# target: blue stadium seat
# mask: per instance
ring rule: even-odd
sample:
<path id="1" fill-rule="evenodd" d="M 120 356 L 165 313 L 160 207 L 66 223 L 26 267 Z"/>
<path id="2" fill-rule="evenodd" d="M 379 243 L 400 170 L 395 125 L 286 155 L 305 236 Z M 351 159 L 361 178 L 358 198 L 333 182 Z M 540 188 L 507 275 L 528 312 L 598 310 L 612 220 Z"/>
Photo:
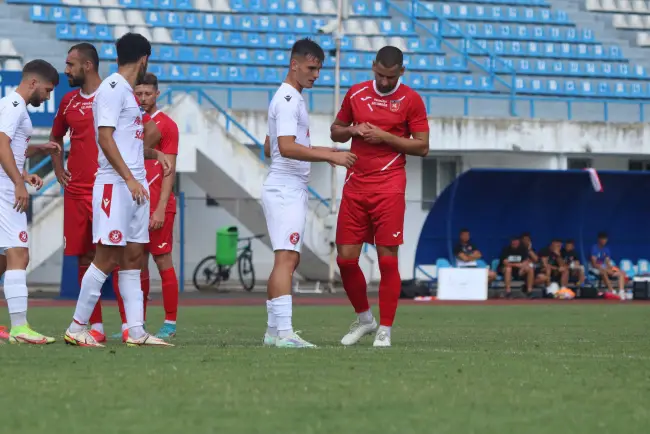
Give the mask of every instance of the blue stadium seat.
<path id="1" fill-rule="evenodd" d="M 198 50 L 197 56 L 197 60 L 202 63 L 215 63 L 215 55 L 214 51 L 210 48 L 206 47 L 200 47 Z"/>
<path id="2" fill-rule="evenodd" d="M 647 98 L 648 96 L 647 92 L 645 92 L 646 84 L 636 83 L 631 83 L 629 86 L 629 90 L 627 93 L 630 97 L 635 98 Z"/>
<path id="3" fill-rule="evenodd" d="M 370 13 L 372 16 L 379 17 L 389 16 L 388 7 L 385 1 L 379 0 L 375 0 L 370 3 L 371 4 Z"/>
<path id="4" fill-rule="evenodd" d="M 561 87 L 559 82 L 555 79 L 551 79 L 547 81 L 546 88 L 547 88 L 547 92 L 551 94 L 557 94 L 561 93 L 560 91 Z"/>
<path id="5" fill-rule="evenodd" d="M 151 65 L 148 67 L 148 71 L 151 72 L 156 75 L 159 80 L 162 81 L 169 81 L 170 79 L 168 72 L 168 69 L 163 67 L 162 65 Z"/>
<path id="6" fill-rule="evenodd" d="M 159 8 L 157 3 L 156 0 L 139 0 L 139 9 L 148 10 L 157 9 Z M 166 75 L 166 72 L 163 72 L 164 75 Z"/>
<path id="7" fill-rule="evenodd" d="M 417 90 L 419 89 L 423 89 L 425 86 L 425 79 L 423 75 L 422 74 L 410 73 L 411 74 L 406 74 L 405 79 L 406 77 L 406 84 L 412 88 Z"/>
<path id="8" fill-rule="evenodd" d="M 95 39 L 102 41 L 114 41 L 112 27 L 104 25 L 96 25 L 94 30 L 95 32 Z M 77 26 L 77 28 L 84 27 L 83 26 Z"/>
<path id="9" fill-rule="evenodd" d="M 236 21 L 236 17 L 235 17 L 231 15 L 224 14 L 220 16 L 219 24 L 219 28 L 223 30 L 233 30 L 237 28 Z"/>
<path id="10" fill-rule="evenodd" d="M 249 83 L 254 83 L 256 84 L 261 82 L 259 71 L 257 67 L 246 67 L 244 73 L 244 80 L 242 81 Z"/>
<path id="11" fill-rule="evenodd" d="M 188 80 L 194 82 L 204 82 L 208 81 L 204 69 L 200 66 L 196 65 L 192 65 L 188 67 Z"/>
<path id="12" fill-rule="evenodd" d="M 230 0 L 230 7 L 233 12 L 247 12 L 248 10 L 248 6 L 245 1 L 246 0 Z"/>
<path id="13" fill-rule="evenodd" d="M 269 56 L 269 52 L 266 50 L 257 50 L 253 51 L 252 56 L 253 63 L 262 66 L 268 65 L 270 63 Z"/>
<path id="14" fill-rule="evenodd" d="M 127 8 L 137 9 L 139 6 L 139 1 L 137 0 L 119 0 L 119 3 L 122 7 Z"/>
<path id="15" fill-rule="evenodd" d="M 156 8 L 163 10 L 169 10 L 173 9 L 173 4 L 172 0 L 154 0 L 155 2 L 154 4 Z M 170 69 L 170 73 L 171 75 L 171 71 Z"/>
<path id="16" fill-rule="evenodd" d="M 110 30 L 104 27 L 96 28 L 98 27 L 92 27 L 86 24 L 79 24 L 75 26 L 74 35 L 74 39 L 87 40 L 109 40 L 108 36 L 104 33 Z"/>
<path id="17" fill-rule="evenodd" d="M 194 9 L 191 0 L 175 0 L 174 4 L 174 8 L 178 10 L 187 11 L 195 10 Z"/>
<path id="18" fill-rule="evenodd" d="M 186 32 L 188 41 L 188 43 L 198 45 L 204 45 L 208 43 L 208 35 L 202 30 L 197 30 L 199 29 L 188 32 L 190 33 Z M 184 28 L 183 31 L 185 31 Z"/>
<path id="19" fill-rule="evenodd" d="M 357 83 L 367 81 L 374 79 L 373 75 L 372 75 L 371 71 L 367 70 L 363 70 L 365 71 L 358 71 L 354 73 L 354 82 Z"/>
<path id="20" fill-rule="evenodd" d="M 578 90 L 578 86 L 576 86 L 576 82 L 573 80 L 566 80 L 565 82 L 564 80 L 564 85 L 563 92 L 568 95 L 575 95 L 579 92 Z"/>
<path id="21" fill-rule="evenodd" d="M 278 71 L 278 69 L 274 68 L 264 68 L 264 70 L 262 78 L 262 82 L 266 84 L 278 85 L 282 80 Z"/>
<path id="22" fill-rule="evenodd" d="M 341 60 L 341 64 L 343 68 L 358 68 L 362 67 L 361 60 L 359 56 L 355 53 L 342 53 Z"/>
<path id="23" fill-rule="evenodd" d="M 67 8 L 57 7 L 51 7 L 49 10 L 49 14 L 48 21 L 57 22 L 67 22 L 69 21 L 68 16 L 68 10 Z"/>
<path id="24" fill-rule="evenodd" d="M 226 39 L 223 32 L 219 31 L 213 31 L 208 34 L 208 37 L 207 44 L 215 46 L 221 46 L 226 44 Z"/>
<path id="25" fill-rule="evenodd" d="M 266 46 L 270 48 L 280 48 L 281 46 L 281 42 L 280 37 L 274 34 L 271 34 L 267 36 L 266 41 Z"/>
<path id="26" fill-rule="evenodd" d="M 636 274 L 633 263 L 630 259 L 621 259 L 619 265 L 620 270 L 624 272 L 630 279 L 634 278 Z"/>
<path id="27" fill-rule="evenodd" d="M 47 11 L 45 8 L 39 5 L 33 5 L 30 10 L 30 19 L 35 22 L 40 22 L 49 21 L 50 19 L 48 16 Z"/>
<path id="28" fill-rule="evenodd" d="M 98 53 L 101 60 L 115 60 L 117 57 L 116 53 L 115 46 L 114 44 L 109 44 L 105 43 L 100 45 L 99 49 L 99 53 Z M 153 50 L 152 53 L 153 55 Z"/>
<path id="29" fill-rule="evenodd" d="M 357 0 L 353 2 L 352 6 L 352 10 L 355 15 L 361 15 L 365 16 L 370 14 L 370 11 L 368 7 L 368 3 L 365 1 L 361 0 Z"/>
<path id="30" fill-rule="evenodd" d="M 151 11 L 146 14 L 145 21 L 149 26 L 157 27 L 163 25 L 161 17 L 158 12 L 152 11 Z"/>
<path id="31" fill-rule="evenodd" d="M 295 43 L 298 38 L 293 34 L 289 34 L 291 35 L 285 35 L 281 37 L 281 46 L 285 48 L 286 49 L 291 49 L 291 48 Z"/>
<path id="32" fill-rule="evenodd" d="M 316 38 L 316 40 L 323 49 L 323 50 L 327 52 L 329 50 L 335 49 L 335 43 L 332 37 L 327 35 L 321 35 Z"/>
<path id="33" fill-rule="evenodd" d="M 173 41 L 180 44 L 185 44 L 189 43 L 189 40 L 188 35 L 186 30 L 184 29 L 176 28 L 178 29 L 172 29 L 170 32 L 171 37 L 172 41 Z"/>
<path id="34" fill-rule="evenodd" d="M 238 83 L 243 81 L 243 75 L 240 67 L 232 66 L 230 66 L 226 68 L 226 81 Z"/>
<path id="35" fill-rule="evenodd" d="M 278 17 L 275 21 L 275 28 L 272 30 L 283 33 L 287 33 L 292 31 L 292 24 L 289 17 Z"/>
<path id="36" fill-rule="evenodd" d="M 216 51 L 216 59 L 217 63 L 223 63 L 225 64 L 234 62 L 231 50 L 226 48 L 218 48 Z"/>
<path id="37" fill-rule="evenodd" d="M 170 80 L 175 81 L 187 81 L 188 77 L 183 66 L 172 64 L 169 67 L 169 73 L 168 73 Z"/>
<path id="38" fill-rule="evenodd" d="M 109 65 L 109 75 L 117 72 L 117 64 L 114 63 Z"/>
<path id="39" fill-rule="evenodd" d="M 178 61 L 185 63 L 192 63 L 196 61 L 197 61 L 197 59 L 195 53 L 194 48 L 190 47 L 179 47 L 178 49 L 178 53 L 177 55 Z"/>
<path id="40" fill-rule="evenodd" d="M 435 74 L 429 74 L 427 78 L 426 88 L 432 90 L 438 90 L 442 89 L 442 83 L 439 75 Z"/>
<path id="41" fill-rule="evenodd" d="M 291 14 L 298 14 L 302 13 L 299 4 L 296 0 L 286 0 L 284 6 L 286 13 Z"/>
<path id="42" fill-rule="evenodd" d="M 273 51 L 271 57 L 271 62 L 276 65 L 287 65 L 288 63 L 288 57 L 286 52 L 284 51 Z"/>
<path id="43" fill-rule="evenodd" d="M 75 8 L 70 8 L 69 14 L 69 18 L 70 22 L 75 23 L 87 23 L 87 18 L 85 12 L 83 8 L 73 7 Z"/>
<path id="44" fill-rule="evenodd" d="M 226 44 L 233 46 L 234 47 L 240 47 L 245 45 L 246 40 L 244 34 L 240 33 L 231 32 L 229 35 L 229 39 Z"/>
<path id="45" fill-rule="evenodd" d="M 600 82 L 598 83 L 597 92 L 598 96 L 603 97 L 608 97 L 612 96 L 612 94 L 609 83 L 607 82 Z"/>
<path id="46" fill-rule="evenodd" d="M 321 70 L 319 78 L 316 82 L 316 85 L 321 86 L 333 86 L 334 84 L 334 76 L 332 71 L 328 70 Z"/>
<path id="47" fill-rule="evenodd" d="M 546 82 L 540 79 L 535 78 L 535 79 L 530 80 L 529 87 L 530 92 L 533 93 L 538 94 L 542 94 L 546 92 Z"/>
<path id="48" fill-rule="evenodd" d="M 479 89 L 483 91 L 490 91 L 494 90 L 494 86 L 491 78 L 483 76 L 479 78 Z"/>
<path id="49" fill-rule="evenodd" d="M 455 75 L 446 75 L 444 78 L 444 89 L 449 90 L 458 90 L 460 89 L 458 77 Z"/>
<path id="50" fill-rule="evenodd" d="M 238 49 L 235 51 L 234 62 L 234 63 L 239 64 L 249 64 L 254 63 L 253 59 L 251 59 L 250 55 L 250 51 L 247 49 Z"/>
<path id="51" fill-rule="evenodd" d="M 340 78 L 340 83 L 341 87 L 348 87 L 352 85 L 352 77 L 350 72 L 348 71 L 341 71 Z"/>
<path id="52" fill-rule="evenodd" d="M 310 20 L 302 18 L 303 17 L 297 17 L 294 22 L 294 31 L 298 33 L 305 34 L 311 34 L 313 31 L 312 23 Z"/>
<path id="53" fill-rule="evenodd" d="M 223 72 L 222 67 L 218 66 L 208 66 L 206 71 L 207 73 L 207 81 L 210 82 L 224 82 L 225 80 L 225 76 Z"/>
<path id="54" fill-rule="evenodd" d="M 213 14 L 209 14 L 201 13 L 203 14 L 199 14 L 201 21 L 201 25 L 204 29 L 211 30 L 218 29 L 219 27 L 219 23 L 217 19 L 217 16 Z"/>
<path id="55" fill-rule="evenodd" d="M 646 259 L 639 259 L 637 263 L 637 275 L 642 276 L 650 274 L 650 262 Z"/>
<path id="56" fill-rule="evenodd" d="M 448 268 L 452 267 L 448 259 L 444 258 L 438 258 L 436 261 L 436 277 L 438 276 L 439 272 L 440 269 L 444 268 Z"/>
<path id="57" fill-rule="evenodd" d="M 201 28 L 202 26 L 200 19 L 198 15 L 193 13 L 185 13 L 182 20 L 183 24 L 183 27 L 190 29 Z"/>
<path id="58" fill-rule="evenodd" d="M 161 17 L 162 25 L 165 27 L 175 28 L 176 27 L 182 27 L 182 25 L 179 14 L 172 12 L 161 12 Z M 170 73 L 171 75 L 171 70 Z"/>
<path id="59" fill-rule="evenodd" d="M 257 33 L 245 33 L 241 35 L 242 39 L 242 45 L 249 46 L 254 48 L 259 47 L 264 47 L 266 43 L 261 34 Z"/>
<path id="60" fill-rule="evenodd" d="M 477 89 L 477 84 L 475 81 L 474 76 L 470 75 L 465 75 L 467 76 L 462 76 L 460 82 L 461 89 L 468 91 L 473 91 Z"/>

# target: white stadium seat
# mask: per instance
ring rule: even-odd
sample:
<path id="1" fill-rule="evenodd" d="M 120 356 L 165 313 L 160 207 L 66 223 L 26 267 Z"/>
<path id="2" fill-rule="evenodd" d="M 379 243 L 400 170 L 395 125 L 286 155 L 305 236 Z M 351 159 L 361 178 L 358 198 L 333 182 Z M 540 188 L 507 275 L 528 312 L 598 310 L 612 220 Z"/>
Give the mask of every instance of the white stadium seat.
<path id="1" fill-rule="evenodd" d="M 337 9 L 335 3 L 331 0 L 324 0 L 319 2 L 319 6 L 321 14 L 336 15 L 337 13 Z"/>
<path id="2" fill-rule="evenodd" d="M 130 28 L 127 26 L 121 25 L 117 25 L 119 26 L 115 26 L 113 31 L 113 35 L 115 39 L 119 39 L 121 37 L 125 34 L 130 32 Z"/>
<path id="3" fill-rule="evenodd" d="M 634 0 L 632 3 L 632 7 L 633 11 L 638 13 L 645 14 L 649 11 L 645 1 L 643 0 Z"/>
<path id="4" fill-rule="evenodd" d="M 377 51 L 387 45 L 389 45 L 386 38 L 382 36 L 376 36 L 371 38 L 370 38 L 372 46 L 372 51 Z"/>
<path id="5" fill-rule="evenodd" d="M 153 40 L 152 35 L 149 28 L 145 26 L 136 26 L 133 31 L 140 34 L 150 41 L 152 41 Z"/>
<path id="6" fill-rule="evenodd" d="M 364 33 L 368 35 L 376 35 L 381 34 L 378 23 L 374 20 L 363 20 L 364 28 Z"/>
<path id="7" fill-rule="evenodd" d="M 19 60 L 15 59 L 7 59 L 4 64 L 4 70 L 9 71 L 21 71 L 22 69 L 22 64 Z"/>
<path id="8" fill-rule="evenodd" d="M 119 4 L 118 0 L 100 0 L 100 3 L 103 8 L 120 8 L 121 6 Z"/>
<path id="9" fill-rule="evenodd" d="M 643 17 L 645 26 L 643 27 L 646 29 L 650 29 L 650 15 L 646 15 L 644 16 Z"/>
<path id="10" fill-rule="evenodd" d="M 210 0 L 195 0 L 194 5 L 195 8 L 200 11 L 212 11 L 212 7 L 210 3 Z"/>
<path id="11" fill-rule="evenodd" d="M 630 0 L 617 0 L 617 11 L 626 12 L 630 12 L 632 11 L 632 7 L 629 1 Z"/>
<path id="12" fill-rule="evenodd" d="M 0 55 L 5 56 L 17 56 L 17 52 L 15 48 L 11 39 L 3 38 L 5 39 L 0 39 Z"/>
<path id="13" fill-rule="evenodd" d="M 143 17 L 142 12 L 137 10 L 127 10 L 126 13 L 126 23 L 131 26 L 146 26 L 146 24 Z"/>
<path id="14" fill-rule="evenodd" d="M 364 51 L 370 51 L 372 50 L 372 46 L 368 38 L 364 36 L 358 36 L 354 38 L 354 48 L 355 50 Z"/>
<path id="15" fill-rule="evenodd" d="M 115 25 L 122 25 L 126 24 L 126 19 L 124 13 L 121 9 L 108 9 L 106 12 L 106 19 L 108 24 Z"/>
<path id="16" fill-rule="evenodd" d="M 601 0 L 601 7 L 603 11 L 616 11 L 617 8 L 615 4 L 614 0 Z"/>
<path id="17" fill-rule="evenodd" d="M 100 4 L 99 0 L 81 0 L 81 5 L 85 7 L 91 7 L 100 6 Z"/>
<path id="18" fill-rule="evenodd" d="M 161 27 L 154 27 L 152 37 L 153 35 L 153 40 L 155 43 L 166 44 L 170 44 L 172 43 L 171 36 L 168 30 L 168 29 Z"/>
<path id="19" fill-rule="evenodd" d="M 631 14 L 627 14 L 626 16 L 627 20 L 627 24 L 628 28 L 633 29 L 643 29 L 645 28 L 644 23 L 641 16 L 639 15 Z"/>
<path id="20" fill-rule="evenodd" d="M 599 0 L 586 0 L 586 4 L 585 5 L 587 10 L 590 11 L 601 11 L 602 9 L 601 5 Z"/>
<path id="21" fill-rule="evenodd" d="M 402 37 L 390 37 L 388 45 L 390 45 L 400 49 L 403 52 L 409 51 L 408 50 L 406 43 Z"/>
<path id="22" fill-rule="evenodd" d="M 106 19 L 102 10 L 103 9 L 95 8 L 90 8 L 87 12 L 88 21 L 91 23 L 98 24 L 107 24 Z"/>
<path id="23" fill-rule="evenodd" d="M 628 26 L 625 15 L 619 14 L 615 14 L 612 19 L 612 23 L 615 28 L 618 28 L 623 29 L 628 28 Z"/>
<path id="24" fill-rule="evenodd" d="M 212 10 L 219 12 L 229 12 L 231 11 L 228 0 L 213 0 L 213 5 Z"/>
<path id="25" fill-rule="evenodd" d="M 345 33 L 349 35 L 361 35 L 365 34 L 362 23 L 360 20 L 353 19 L 349 19 L 344 22 L 344 25 Z"/>
<path id="26" fill-rule="evenodd" d="M 646 32 L 638 32 L 637 35 L 637 45 L 641 46 L 642 47 L 650 47 L 650 34 Z"/>
<path id="27" fill-rule="evenodd" d="M 309 15 L 317 15 L 321 13 L 315 1 L 313 0 L 303 0 L 302 3 L 302 12 Z"/>

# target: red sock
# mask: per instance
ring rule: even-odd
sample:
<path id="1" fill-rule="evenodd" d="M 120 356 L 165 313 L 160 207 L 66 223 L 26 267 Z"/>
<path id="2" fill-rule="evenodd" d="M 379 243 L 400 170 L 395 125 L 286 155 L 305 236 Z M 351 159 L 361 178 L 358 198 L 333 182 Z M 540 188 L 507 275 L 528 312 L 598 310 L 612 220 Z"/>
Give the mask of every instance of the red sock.
<path id="1" fill-rule="evenodd" d="M 339 267 L 342 281 L 344 289 L 356 313 L 366 312 L 370 309 L 367 294 L 367 287 L 365 277 L 358 263 L 358 258 L 352 259 L 344 259 L 337 256 L 337 263 Z"/>
<path id="2" fill-rule="evenodd" d="M 98 301 L 91 315 L 89 320 L 89 324 L 97 324 L 103 322 L 102 313 L 101 300 Z M 80 288 L 83 277 L 88 269 L 89 265 L 82 265 L 84 264 L 78 266 L 78 277 Z"/>
<path id="3" fill-rule="evenodd" d="M 113 287 L 116 298 L 121 319 L 122 324 L 126 324 L 126 316 L 125 312 L 124 303 L 119 290 L 119 282 L 118 284 L 119 277 L 119 268 L 115 268 L 115 269 L 112 273 L 112 279 Z"/>
<path id="4" fill-rule="evenodd" d="M 380 325 L 385 326 L 392 326 L 395 317 L 401 290 L 401 280 L 398 265 L 398 258 L 394 256 L 383 256 L 378 259 L 381 278 L 379 288 L 379 297 Z"/>
<path id="5" fill-rule="evenodd" d="M 172 321 L 176 322 L 177 318 L 178 303 L 179 297 L 179 286 L 176 274 L 175 269 L 172 267 L 160 272 L 162 283 L 162 290 L 163 302 L 165 313 L 165 321 Z"/>
<path id="6" fill-rule="evenodd" d="M 149 272 L 150 271 L 146 270 L 141 272 L 140 276 L 141 284 L 141 288 L 143 292 L 144 312 L 144 319 L 146 322 L 146 315 L 147 309 L 148 297 L 150 290 L 150 281 Z"/>

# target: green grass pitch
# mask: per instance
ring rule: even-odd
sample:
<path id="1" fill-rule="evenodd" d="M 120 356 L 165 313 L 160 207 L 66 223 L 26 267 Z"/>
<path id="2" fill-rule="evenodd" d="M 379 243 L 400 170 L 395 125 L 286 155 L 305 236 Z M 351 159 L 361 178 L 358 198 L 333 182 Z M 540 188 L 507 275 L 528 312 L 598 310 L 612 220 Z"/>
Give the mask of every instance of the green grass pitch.
<path id="1" fill-rule="evenodd" d="M 118 342 L 110 342 L 105 350 L 66 347 L 62 340 L 49 347 L 0 345 L 0 434 L 96 434 L 297 433 L 354 433 L 448 433 L 453 434 L 566 433 L 648 433 L 650 425 L 650 317 L 647 303 L 582 304 L 574 302 L 546 304 L 532 302 L 523 306 L 402 306 L 399 311 L 391 349 L 374 350 L 370 336 L 355 348 L 342 348 L 338 343 L 352 319 L 349 307 L 295 306 L 294 325 L 321 348 L 310 350 L 283 350 L 259 347 L 267 319 L 264 307 L 181 307 L 176 348 L 127 348 Z M 72 307 L 34 307 L 28 315 L 34 328 L 61 338 L 73 312 Z M 158 328 L 162 319 L 161 307 L 152 307 L 149 316 L 150 329 Z M 117 313 L 106 307 L 107 332 L 117 331 Z"/>

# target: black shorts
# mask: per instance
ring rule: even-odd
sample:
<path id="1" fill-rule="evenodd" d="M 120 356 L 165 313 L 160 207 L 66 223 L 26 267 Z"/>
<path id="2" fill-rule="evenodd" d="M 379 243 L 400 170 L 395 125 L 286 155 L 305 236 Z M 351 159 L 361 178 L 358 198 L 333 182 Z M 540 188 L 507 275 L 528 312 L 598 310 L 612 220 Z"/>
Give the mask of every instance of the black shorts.
<path id="1" fill-rule="evenodd" d="M 512 281 L 522 281 L 524 280 L 523 276 L 520 275 L 520 268 L 518 267 L 512 267 Z M 498 268 L 498 275 L 502 277 L 503 279 L 504 275 L 504 267 L 505 266 L 501 265 Z"/>

